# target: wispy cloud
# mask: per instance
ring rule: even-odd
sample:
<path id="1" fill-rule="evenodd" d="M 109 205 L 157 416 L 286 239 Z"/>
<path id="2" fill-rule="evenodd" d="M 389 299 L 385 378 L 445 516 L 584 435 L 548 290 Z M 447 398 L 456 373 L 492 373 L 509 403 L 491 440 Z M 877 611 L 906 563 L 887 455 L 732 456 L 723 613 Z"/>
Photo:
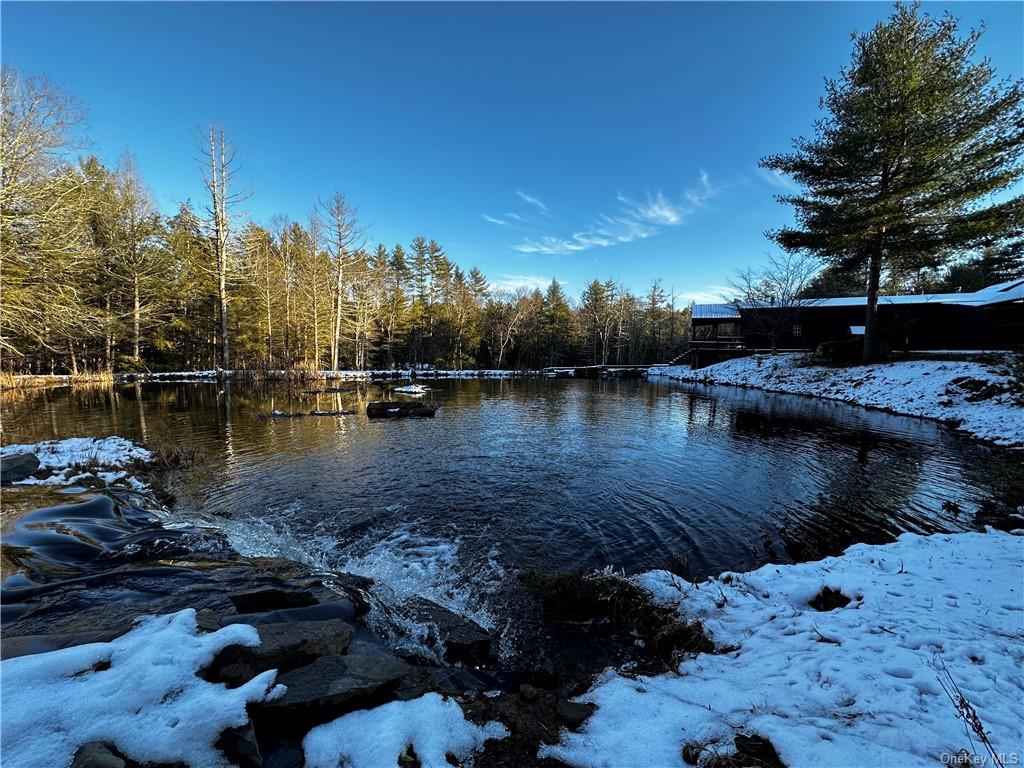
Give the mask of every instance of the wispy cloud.
<path id="1" fill-rule="evenodd" d="M 674 294 L 677 302 L 681 304 L 688 304 L 692 302 L 696 304 L 709 303 L 724 303 L 729 302 L 736 292 L 733 288 L 727 285 L 709 285 L 697 290 L 687 291 L 678 291 Z"/>
<path id="2" fill-rule="evenodd" d="M 499 274 L 498 278 L 490 281 L 490 286 L 492 290 L 503 290 L 514 291 L 519 288 L 525 288 L 531 291 L 535 289 L 544 289 L 551 284 L 552 278 L 539 275 L 525 275 Z"/>
<path id="3" fill-rule="evenodd" d="M 801 191 L 801 187 L 792 179 L 788 176 L 778 171 L 764 168 L 758 168 L 757 172 L 761 179 L 775 188 L 787 193 L 795 193 Z"/>
<path id="4" fill-rule="evenodd" d="M 602 213 L 597 215 L 588 227 L 567 235 L 559 236 L 549 235 L 525 238 L 512 248 L 520 253 L 554 255 L 574 253 L 592 248 L 603 247 L 645 239 L 667 228 L 681 226 L 714 195 L 715 191 L 707 174 L 701 171 L 698 185 L 684 191 L 678 199 L 672 200 L 660 191 L 655 194 L 648 194 L 642 202 L 620 194 L 616 195 L 620 208 L 613 214 Z"/>
<path id="5" fill-rule="evenodd" d="M 543 236 L 539 238 L 526 238 L 520 243 L 513 247 L 516 251 L 526 254 L 538 254 L 553 255 L 569 253 L 584 250 L 588 246 L 571 239 L 565 239 L 549 236 Z"/>
<path id="6" fill-rule="evenodd" d="M 486 214 L 482 214 L 483 219 L 491 223 L 502 226 L 507 226 L 509 223 L 501 218 L 499 218 Z"/>
<path id="7" fill-rule="evenodd" d="M 521 190 L 517 190 L 516 193 L 521 200 L 526 203 L 537 208 L 546 213 L 549 212 L 548 207 L 539 199 Z"/>

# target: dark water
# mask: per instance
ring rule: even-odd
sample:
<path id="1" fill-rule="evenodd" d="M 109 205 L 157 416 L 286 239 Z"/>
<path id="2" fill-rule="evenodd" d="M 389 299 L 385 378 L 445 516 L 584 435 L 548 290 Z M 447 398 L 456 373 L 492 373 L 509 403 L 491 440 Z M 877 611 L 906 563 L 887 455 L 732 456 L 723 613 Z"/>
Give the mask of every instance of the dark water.
<path id="1" fill-rule="evenodd" d="M 486 621 L 487 598 L 512 569 L 687 568 L 693 576 L 832 554 L 857 541 L 884 542 L 902 531 L 931 532 L 975 528 L 981 517 L 1024 503 L 1024 479 L 1019 454 L 971 443 L 939 425 L 810 399 L 740 390 L 637 381 L 466 381 L 435 382 L 432 398 L 441 405 L 436 418 L 370 422 L 362 415 L 268 420 L 267 412 L 365 407 L 366 401 L 390 396 L 391 384 L 342 384 L 342 393 L 311 395 L 281 387 L 262 389 L 206 384 L 146 384 L 94 391 L 53 390 L 19 394 L 5 402 L 4 442 L 24 442 L 81 435 L 121 435 L 148 443 L 170 443 L 202 451 L 204 461 L 174 482 L 178 516 L 220 526 L 243 554 L 279 554 L 381 578 L 399 595 L 419 592 Z"/>

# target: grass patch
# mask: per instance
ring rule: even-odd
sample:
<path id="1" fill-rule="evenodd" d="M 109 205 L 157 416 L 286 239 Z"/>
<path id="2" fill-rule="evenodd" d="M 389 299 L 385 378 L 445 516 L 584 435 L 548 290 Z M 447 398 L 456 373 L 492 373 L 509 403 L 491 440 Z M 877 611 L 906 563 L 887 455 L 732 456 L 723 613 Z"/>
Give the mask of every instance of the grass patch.
<path id="1" fill-rule="evenodd" d="M 604 573 L 585 574 L 579 571 L 557 572 L 530 571 L 523 575 L 523 580 L 537 595 L 546 616 L 553 621 L 574 622 L 607 621 L 641 638 L 649 652 L 673 667 L 681 654 L 708 652 L 715 649 L 699 621 L 685 622 L 674 609 L 655 604 L 649 592 L 626 578 Z"/>
<path id="2" fill-rule="evenodd" d="M 151 469 L 163 470 L 185 468 L 193 466 L 201 461 L 205 457 L 200 451 L 170 443 L 151 443 L 146 446 L 153 458 L 147 464 Z"/>

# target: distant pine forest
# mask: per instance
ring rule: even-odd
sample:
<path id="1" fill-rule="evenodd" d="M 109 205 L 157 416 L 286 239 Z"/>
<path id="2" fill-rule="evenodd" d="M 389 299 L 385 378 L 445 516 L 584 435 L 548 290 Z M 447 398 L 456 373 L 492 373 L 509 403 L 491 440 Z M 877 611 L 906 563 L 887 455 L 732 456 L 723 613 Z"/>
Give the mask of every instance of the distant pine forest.
<path id="1" fill-rule="evenodd" d="M 111 167 L 83 151 L 83 108 L 74 97 L 47 79 L 3 70 L 2 229 L 0 335 L 4 372 L 41 374 L 211 369 L 360 370 L 422 365 L 450 368 L 538 368 L 551 365 L 638 364 L 667 361 L 684 348 L 691 312 L 656 280 L 639 296 L 611 280 L 592 280 L 574 300 L 556 279 L 545 287 L 497 289 L 479 269 L 456 266 L 437 241 L 419 235 L 406 244 L 371 244 L 372 236 L 359 222 L 356 208 L 341 191 L 310 201 L 312 213 L 302 222 L 281 215 L 264 224 L 248 220 L 236 156 L 223 131 L 214 126 L 197 132 L 196 182 L 203 203 L 182 202 L 171 216 L 161 214 L 130 154 Z M 863 292 L 863 277 L 825 271 L 810 288 L 835 294 Z M 932 282 L 987 283 L 986 256 L 953 268 Z M 890 288 L 920 287 L 921 275 L 890 276 Z"/>

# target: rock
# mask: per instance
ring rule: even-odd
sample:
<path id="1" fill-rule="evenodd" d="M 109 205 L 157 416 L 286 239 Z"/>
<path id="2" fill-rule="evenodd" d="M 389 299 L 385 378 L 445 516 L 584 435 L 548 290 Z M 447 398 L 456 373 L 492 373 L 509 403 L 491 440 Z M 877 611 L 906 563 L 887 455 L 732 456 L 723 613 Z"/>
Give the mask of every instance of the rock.
<path id="1" fill-rule="evenodd" d="M 522 684 L 519 689 L 519 693 L 522 698 L 527 701 L 531 701 L 537 698 L 538 694 L 538 690 L 534 687 L 528 684 Z"/>
<path id="2" fill-rule="evenodd" d="M 267 753 L 263 764 L 263 768 L 302 768 L 305 764 L 303 752 L 299 743 L 282 742 L 273 746 Z"/>
<path id="3" fill-rule="evenodd" d="M 28 635 L 5 637 L 0 645 L 0 658 L 6 659 L 52 651 L 90 643 L 109 642 L 132 629 L 131 623 L 126 623 L 119 627 L 94 631 Z"/>
<path id="4" fill-rule="evenodd" d="M 558 701 L 556 712 L 560 721 L 566 725 L 570 730 L 574 730 L 582 725 L 585 720 L 590 717 L 594 710 L 594 705 L 589 703 L 581 703 L 562 699 Z"/>
<path id="5" fill-rule="evenodd" d="M 248 721 L 245 725 L 227 729 L 221 733 L 215 745 L 228 759 L 232 764 L 241 768 L 263 768 L 264 763 L 252 723 Z"/>
<path id="6" fill-rule="evenodd" d="M 70 768 L 125 768 L 126 764 L 125 760 L 120 757 L 106 744 L 102 742 L 88 742 L 78 749 Z"/>
<path id="7" fill-rule="evenodd" d="M 433 691 L 449 697 L 472 695 L 499 688 L 500 684 L 489 673 L 463 668 L 454 668 L 419 666 L 414 666 L 409 674 L 405 676 L 395 694 L 397 700 L 411 700 Z"/>
<path id="8" fill-rule="evenodd" d="M 397 762 L 398 768 L 421 768 L 422 764 L 417 755 L 412 744 L 409 744 L 406 748 L 402 755 L 400 755 Z"/>
<path id="9" fill-rule="evenodd" d="M 291 590 L 274 587 L 266 587 L 245 592 L 228 595 L 230 600 L 240 614 L 249 613 L 255 613 L 288 608 L 304 607 L 317 604 L 316 598 L 308 592 Z"/>
<path id="10" fill-rule="evenodd" d="M 491 639 L 488 633 L 476 623 L 428 600 L 418 599 L 408 603 L 405 608 L 414 620 L 429 625 L 434 636 L 430 639 L 442 645 L 445 662 L 453 663 L 463 663 L 469 665 L 481 665 L 487 662 L 491 649 Z"/>
<path id="11" fill-rule="evenodd" d="M 418 402 L 414 403 L 400 402 L 375 401 L 368 403 L 366 413 L 369 418 L 432 417 L 436 414 L 437 405 Z"/>
<path id="12" fill-rule="evenodd" d="M 282 697 L 262 705 L 270 712 L 310 708 L 318 709 L 318 714 L 335 716 L 371 702 L 394 690 L 412 667 L 393 656 L 369 656 L 348 654 L 343 656 L 323 656 L 312 663 L 278 676 L 277 681 L 288 689 Z"/>
<path id="13" fill-rule="evenodd" d="M 255 647 L 229 646 L 218 655 L 207 674 L 207 679 L 217 682 L 227 682 L 235 687 L 241 685 L 259 673 L 271 669 L 277 669 L 280 674 L 311 663 L 321 656 L 344 655 L 355 634 L 354 628 L 342 619 L 330 619 L 323 621 L 303 621 L 255 625 L 260 638 L 260 645 Z"/>
<path id="14" fill-rule="evenodd" d="M 303 621 L 323 621 L 331 619 L 341 619 L 347 621 L 352 621 L 364 612 L 349 599 L 340 597 L 331 601 L 309 606 L 276 610 L 260 613 L 252 613 L 228 615 L 223 617 L 220 622 L 222 626 L 229 624 L 242 623 L 255 625 L 281 623 L 289 623 Z"/>
<path id="15" fill-rule="evenodd" d="M 38 459 L 33 453 L 22 453 L 3 456 L 0 460 L 0 484 L 7 485 L 21 481 L 33 475 L 39 468 L 40 464 Z"/>
<path id="16" fill-rule="evenodd" d="M 757 734 L 747 735 L 737 734 L 734 739 L 736 749 L 735 764 L 744 766 L 751 765 L 762 766 L 766 768 L 786 768 L 773 745 L 769 740 Z"/>

